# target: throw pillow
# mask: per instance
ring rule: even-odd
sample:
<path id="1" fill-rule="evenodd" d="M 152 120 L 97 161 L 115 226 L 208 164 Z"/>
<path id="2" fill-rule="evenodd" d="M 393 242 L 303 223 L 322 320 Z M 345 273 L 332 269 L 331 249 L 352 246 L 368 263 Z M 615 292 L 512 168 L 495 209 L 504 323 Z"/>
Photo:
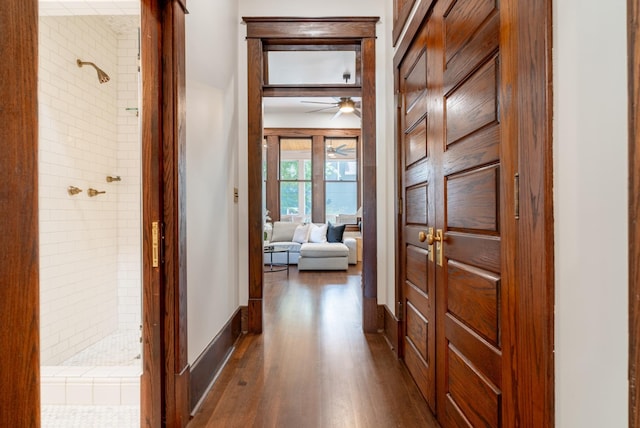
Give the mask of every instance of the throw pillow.
<path id="1" fill-rule="evenodd" d="M 321 225 L 311 224 L 309 235 L 309 242 L 316 243 L 322 243 L 327 242 L 326 237 L 327 225 L 325 224 Z"/>
<path id="2" fill-rule="evenodd" d="M 303 243 L 304 243 L 308 242 L 309 228 L 309 224 L 305 225 L 298 225 L 295 230 L 293 235 L 292 242 Z"/>
<path id="3" fill-rule="evenodd" d="M 273 230 L 271 238 L 271 242 L 292 242 L 293 237 L 295 230 L 300 223 L 285 222 L 277 221 L 273 225 Z"/>
<path id="4" fill-rule="evenodd" d="M 343 242 L 343 236 L 345 229 L 346 225 L 344 224 L 338 225 L 334 225 L 329 221 L 327 232 L 327 242 Z"/>

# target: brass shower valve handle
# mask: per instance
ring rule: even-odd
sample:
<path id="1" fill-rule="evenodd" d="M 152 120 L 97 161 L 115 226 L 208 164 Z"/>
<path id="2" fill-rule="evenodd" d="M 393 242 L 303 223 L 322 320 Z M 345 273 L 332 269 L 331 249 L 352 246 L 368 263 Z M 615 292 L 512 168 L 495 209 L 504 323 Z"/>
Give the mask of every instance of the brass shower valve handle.
<path id="1" fill-rule="evenodd" d="M 82 189 L 79 188 L 75 186 L 69 186 L 67 189 L 68 194 L 71 196 L 73 196 L 77 194 L 82 192 Z"/>
<path id="2" fill-rule="evenodd" d="M 91 188 L 90 187 L 87 191 L 89 197 L 93 197 L 98 195 L 99 194 L 103 194 L 107 192 L 105 191 L 99 191 L 95 189 Z"/>

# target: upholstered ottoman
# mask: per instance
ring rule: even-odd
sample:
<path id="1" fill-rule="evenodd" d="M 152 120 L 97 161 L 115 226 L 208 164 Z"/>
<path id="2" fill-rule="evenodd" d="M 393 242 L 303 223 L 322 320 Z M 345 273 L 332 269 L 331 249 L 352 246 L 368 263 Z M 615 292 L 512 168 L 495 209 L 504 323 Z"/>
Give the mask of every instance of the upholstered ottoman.
<path id="1" fill-rule="evenodd" d="M 325 243 L 304 243 L 300 248 L 300 255 L 298 261 L 298 270 L 347 270 L 349 263 L 349 248 L 343 243 L 327 242 Z"/>

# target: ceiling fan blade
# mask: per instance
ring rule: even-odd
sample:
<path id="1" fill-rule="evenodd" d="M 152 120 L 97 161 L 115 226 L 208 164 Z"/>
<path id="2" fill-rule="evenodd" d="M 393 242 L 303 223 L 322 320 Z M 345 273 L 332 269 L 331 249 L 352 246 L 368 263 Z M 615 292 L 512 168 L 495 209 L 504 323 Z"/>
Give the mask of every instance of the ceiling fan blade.
<path id="1" fill-rule="evenodd" d="M 327 110 L 335 108 L 334 106 L 329 106 L 331 107 L 326 107 L 310 111 L 305 112 L 307 113 L 313 113 Z"/>
<path id="2" fill-rule="evenodd" d="M 339 109 L 336 113 L 330 120 L 333 120 L 340 116 L 342 113 Z"/>
<path id="3" fill-rule="evenodd" d="M 336 106 L 339 104 L 335 102 L 326 102 L 308 101 L 302 100 L 301 103 L 314 104 L 322 104 Z"/>
<path id="4" fill-rule="evenodd" d="M 343 144 L 339 145 L 337 148 L 336 146 L 336 151 L 343 149 L 345 146 L 346 148 L 346 144 Z"/>
<path id="5" fill-rule="evenodd" d="M 354 109 L 353 113 L 358 117 L 361 118 L 361 114 L 359 110 L 355 109 Z"/>

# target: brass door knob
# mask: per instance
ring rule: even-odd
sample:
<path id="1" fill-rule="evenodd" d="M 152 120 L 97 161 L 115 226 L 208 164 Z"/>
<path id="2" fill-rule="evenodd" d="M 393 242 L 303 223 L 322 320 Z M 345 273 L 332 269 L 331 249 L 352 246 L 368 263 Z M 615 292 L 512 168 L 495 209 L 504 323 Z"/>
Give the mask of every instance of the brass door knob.
<path id="1" fill-rule="evenodd" d="M 432 233 L 430 233 L 428 234 L 423 231 L 420 231 L 418 237 L 418 238 L 420 242 L 424 242 L 426 241 L 428 245 L 433 245 L 434 241 L 434 238 Z"/>

